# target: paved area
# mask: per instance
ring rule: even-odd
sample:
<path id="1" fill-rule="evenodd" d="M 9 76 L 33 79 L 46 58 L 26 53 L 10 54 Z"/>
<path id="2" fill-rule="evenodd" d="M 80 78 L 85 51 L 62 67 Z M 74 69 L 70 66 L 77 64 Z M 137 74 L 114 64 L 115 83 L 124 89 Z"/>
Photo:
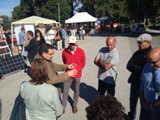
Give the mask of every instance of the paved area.
<path id="1" fill-rule="evenodd" d="M 86 120 L 86 114 L 85 109 L 89 104 L 89 103 L 93 102 L 96 96 L 97 84 L 98 82 L 96 76 L 97 78 L 97 73 L 98 69 L 93 63 L 94 58 L 98 52 L 99 49 L 103 46 L 105 46 L 105 41 L 107 37 L 109 34 L 108 35 L 96 36 L 87 36 L 83 42 L 83 40 L 79 40 L 78 42 L 79 46 L 85 50 L 87 61 L 86 66 L 83 71 L 83 78 L 82 76 L 80 87 L 81 85 L 80 91 L 80 95 L 78 107 L 78 113 L 76 114 L 72 114 L 72 110 L 70 105 L 68 101 L 66 112 L 58 119 L 61 120 Z M 118 68 L 118 76 L 116 88 L 116 96 L 118 100 L 122 103 L 125 108 L 125 112 L 126 114 L 129 110 L 129 98 L 130 86 L 127 82 L 128 77 L 130 74 L 126 69 L 126 64 L 129 59 L 137 48 L 136 40 L 135 39 L 137 35 L 129 34 L 128 35 L 130 36 L 114 34 L 117 40 L 117 47 L 120 53 L 120 62 Z M 1 120 L 9 120 L 9 118 L 14 102 L 15 98 L 17 95 L 19 90 L 20 84 L 24 81 L 28 81 L 29 77 L 22 71 L 16 73 L 6 77 L 5 78 L 4 80 L 0 81 L 0 96 L 2 103 L 2 114 L 1 112 L 2 117 Z M 62 51 L 56 51 L 55 49 L 55 55 L 53 60 L 57 63 L 62 63 L 61 55 Z M 158 36 L 154 36 L 152 46 L 155 47 L 159 47 L 160 43 L 160 38 L 159 40 Z M 69 98 L 70 102 L 73 96 L 73 91 L 74 90 L 70 89 Z M 139 105 L 138 103 L 137 120 L 138 120 L 139 114 Z"/>

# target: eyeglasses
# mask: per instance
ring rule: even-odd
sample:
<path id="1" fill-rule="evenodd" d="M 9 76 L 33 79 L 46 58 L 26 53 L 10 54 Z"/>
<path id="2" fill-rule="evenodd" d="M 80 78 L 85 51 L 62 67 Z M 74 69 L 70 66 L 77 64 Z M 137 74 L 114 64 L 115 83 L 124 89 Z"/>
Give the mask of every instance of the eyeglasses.
<path id="1" fill-rule="evenodd" d="M 69 45 L 73 45 L 71 46 L 77 45 L 73 43 L 69 43 Z"/>
<path id="2" fill-rule="evenodd" d="M 156 61 L 149 61 L 147 62 L 153 65 L 156 65 L 158 61 L 159 63 L 160 59 L 160 58 Z"/>
<path id="3" fill-rule="evenodd" d="M 45 53 L 51 56 L 55 54 L 53 53 Z"/>

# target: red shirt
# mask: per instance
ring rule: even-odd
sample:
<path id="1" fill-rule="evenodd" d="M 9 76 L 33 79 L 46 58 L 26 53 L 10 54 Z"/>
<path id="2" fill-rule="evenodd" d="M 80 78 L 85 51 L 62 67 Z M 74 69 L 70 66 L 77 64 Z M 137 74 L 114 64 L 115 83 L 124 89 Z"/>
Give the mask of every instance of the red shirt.
<path id="1" fill-rule="evenodd" d="M 74 63 L 76 64 L 76 68 L 78 72 L 76 76 L 73 78 L 80 78 L 82 75 L 82 70 L 84 67 L 86 63 L 86 59 L 85 54 L 83 50 L 84 49 L 82 49 L 77 46 L 76 50 L 75 50 L 73 55 L 70 50 L 68 49 L 70 48 L 65 48 L 63 52 L 62 53 L 62 57 L 64 64 L 69 64 L 67 65 Z"/>

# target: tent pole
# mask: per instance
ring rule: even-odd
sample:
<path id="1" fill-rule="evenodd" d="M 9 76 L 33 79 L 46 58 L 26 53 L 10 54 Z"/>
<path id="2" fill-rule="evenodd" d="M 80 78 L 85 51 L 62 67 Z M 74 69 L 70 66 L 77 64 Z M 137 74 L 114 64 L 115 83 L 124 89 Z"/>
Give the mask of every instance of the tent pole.
<path id="1" fill-rule="evenodd" d="M 14 45 L 13 40 L 13 25 L 11 23 L 11 34 L 12 46 L 12 55 L 13 53 L 13 49 Z"/>

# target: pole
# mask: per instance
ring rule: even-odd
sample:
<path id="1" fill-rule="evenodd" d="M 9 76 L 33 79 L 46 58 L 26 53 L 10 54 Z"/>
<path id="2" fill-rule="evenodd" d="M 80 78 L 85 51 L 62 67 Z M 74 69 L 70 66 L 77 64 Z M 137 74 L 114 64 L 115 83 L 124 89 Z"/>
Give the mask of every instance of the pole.
<path id="1" fill-rule="evenodd" d="M 60 23 L 60 4 L 58 2 L 58 13 L 59 25 Z"/>

